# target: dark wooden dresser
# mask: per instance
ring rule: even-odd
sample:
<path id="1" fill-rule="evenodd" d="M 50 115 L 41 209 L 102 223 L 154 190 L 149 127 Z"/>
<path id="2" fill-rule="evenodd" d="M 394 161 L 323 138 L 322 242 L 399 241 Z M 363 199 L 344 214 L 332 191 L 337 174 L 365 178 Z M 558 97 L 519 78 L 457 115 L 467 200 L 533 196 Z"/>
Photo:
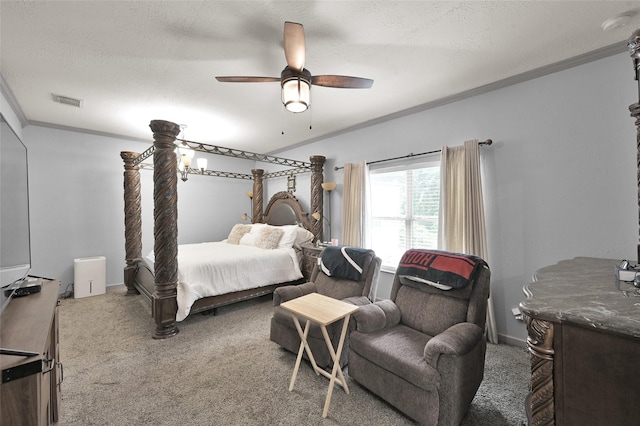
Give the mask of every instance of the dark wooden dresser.
<path id="1" fill-rule="evenodd" d="M 58 299 L 59 281 L 43 280 L 41 292 L 12 299 L 1 315 L 0 348 L 34 352 L 39 355 L 26 357 L 22 356 L 0 355 L 0 364 L 2 371 L 2 383 L 0 387 L 0 424 L 16 426 L 38 426 L 54 424 L 58 421 L 60 401 L 60 387 L 62 379 L 62 367 L 59 356 L 58 311 Z"/>
<path id="2" fill-rule="evenodd" d="M 590 425 L 625 426 L 640 423 L 640 292 L 630 283 L 617 281 L 615 275 L 616 260 L 579 257 L 540 269 L 534 274 L 534 282 L 523 288 L 527 298 L 519 305 L 526 318 L 528 337 L 527 342 L 531 357 L 531 392 L 525 403 L 530 425 Z"/>

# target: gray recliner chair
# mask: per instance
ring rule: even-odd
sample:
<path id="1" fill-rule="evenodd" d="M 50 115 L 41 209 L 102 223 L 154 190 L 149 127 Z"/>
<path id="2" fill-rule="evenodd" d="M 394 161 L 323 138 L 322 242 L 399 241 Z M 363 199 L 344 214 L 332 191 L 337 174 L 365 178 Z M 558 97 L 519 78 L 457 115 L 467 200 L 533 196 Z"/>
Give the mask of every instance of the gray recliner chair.
<path id="1" fill-rule="evenodd" d="M 490 285 L 490 271 L 483 259 L 475 258 L 480 261 L 464 288 L 441 289 L 437 287 L 442 281 L 434 285 L 412 279 L 396 272 L 389 299 L 361 307 L 353 316 L 357 327 L 350 332 L 349 376 L 409 417 L 424 425 L 459 425 L 466 413 L 483 379 L 486 344 L 484 333 Z M 466 255 L 454 255 L 466 260 Z"/>
<path id="2" fill-rule="evenodd" d="M 285 286 L 277 288 L 273 295 L 274 308 L 270 329 L 270 339 L 287 350 L 297 354 L 301 343 L 296 327 L 290 313 L 279 305 L 284 302 L 314 292 L 357 305 L 365 305 L 375 301 L 378 281 L 378 277 L 381 261 L 372 250 L 368 250 L 363 260 L 360 279 L 354 280 L 326 275 L 319 266 L 315 265 L 309 282 L 298 285 Z M 321 368 L 330 368 L 334 365 L 331 356 L 328 350 L 320 327 L 312 322 L 307 339 L 317 365 Z M 336 351 L 342 325 L 342 320 L 327 326 L 329 336 Z M 340 361 L 341 369 L 346 366 L 348 358 L 348 334 L 346 335 Z M 351 319 L 350 330 L 354 327 Z M 303 356 L 307 359 L 306 350 Z M 327 252 L 326 248 L 323 255 Z"/>

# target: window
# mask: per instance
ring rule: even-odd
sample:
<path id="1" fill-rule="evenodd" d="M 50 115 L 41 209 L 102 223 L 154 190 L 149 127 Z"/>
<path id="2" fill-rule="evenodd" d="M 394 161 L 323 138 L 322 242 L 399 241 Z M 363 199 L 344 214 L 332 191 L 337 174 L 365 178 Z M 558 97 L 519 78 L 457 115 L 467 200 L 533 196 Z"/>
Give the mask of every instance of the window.
<path id="1" fill-rule="evenodd" d="M 370 237 L 371 247 L 382 260 L 382 268 L 395 270 L 403 253 L 408 249 L 413 248 L 437 249 L 440 184 L 440 167 L 438 161 L 391 168 L 383 168 L 370 171 L 371 215 Z"/>

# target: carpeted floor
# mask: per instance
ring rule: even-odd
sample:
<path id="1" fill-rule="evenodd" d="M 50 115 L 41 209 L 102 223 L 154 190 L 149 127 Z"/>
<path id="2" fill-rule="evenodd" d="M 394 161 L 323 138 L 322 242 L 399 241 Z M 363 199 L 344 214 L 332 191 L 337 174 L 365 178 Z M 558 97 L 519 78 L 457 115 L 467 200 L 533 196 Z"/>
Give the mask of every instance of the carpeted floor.
<path id="1" fill-rule="evenodd" d="M 296 357 L 269 340 L 269 325 L 272 303 L 269 296 L 219 309 L 215 316 L 195 315 L 178 324 L 181 333 L 167 340 L 153 340 L 151 336 L 154 326 L 147 301 L 141 296 L 125 296 L 123 287 L 102 295 L 81 299 L 64 299 L 60 309 L 60 343 L 64 373 L 60 426 L 118 425 L 349 425 L 409 425 L 413 422 L 346 376 L 351 393 L 347 395 L 339 386 L 335 387 L 327 419 L 321 417 L 328 384 L 326 378 L 314 374 L 309 364 L 302 363 L 293 392 L 287 391 Z M 488 345 L 485 378 L 462 425 L 521 426 L 525 421 L 524 400 L 528 390 L 529 360 L 524 348 L 502 345 Z"/>

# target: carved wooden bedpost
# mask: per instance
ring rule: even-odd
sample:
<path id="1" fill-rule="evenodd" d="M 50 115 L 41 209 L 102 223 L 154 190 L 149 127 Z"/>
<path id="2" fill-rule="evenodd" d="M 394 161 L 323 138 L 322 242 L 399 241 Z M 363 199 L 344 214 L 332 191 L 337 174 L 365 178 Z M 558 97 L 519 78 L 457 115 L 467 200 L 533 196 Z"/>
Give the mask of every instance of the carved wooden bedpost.
<path id="1" fill-rule="evenodd" d="M 153 155 L 154 173 L 154 223 L 155 291 L 153 295 L 152 307 L 156 328 L 152 338 L 159 339 L 171 337 L 178 333 L 178 329 L 176 325 L 178 268 L 177 261 L 178 246 L 177 241 L 177 160 L 174 142 L 180 131 L 179 125 L 171 122 L 160 120 L 152 120 L 149 125 L 153 133 L 155 151 Z"/>
<path id="2" fill-rule="evenodd" d="M 553 341 L 554 337 L 554 325 L 550 322 L 525 316 L 528 333 L 527 344 L 530 353 L 531 373 L 531 391 L 529 404 L 530 416 L 530 426 L 550 426 L 555 424 L 554 385 L 553 379 L 554 357 Z"/>
<path id="3" fill-rule="evenodd" d="M 311 223 L 313 229 L 310 231 L 314 234 L 316 241 L 322 241 L 323 237 L 323 191 L 321 185 L 323 182 L 323 168 L 325 160 L 324 156 L 315 155 L 310 157 L 311 167 L 312 172 L 311 177 L 311 214 L 318 212 L 321 216 L 320 221 L 312 217 Z"/>
<path id="4" fill-rule="evenodd" d="M 253 169 L 251 170 L 253 177 L 253 187 L 252 210 L 252 223 L 262 223 L 263 219 L 263 209 L 264 205 L 263 198 L 264 200 L 263 189 L 263 178 L 264 170 L 260 169 Z"/>
<path id="5" fill-rule="evenodd" d="M 137 157 L 141 154 L 123 151 L 120 155 L 124 162 L 124 213 L 125 235 L 125 256 L 124 281 L 127 288 L 127 295 L 133 295 L 138 293 L 134 286 L 134 282 L 136 270 L 134 259 L 142 257 L 141 212 L 141 190 L 139 166 L 133 164 Z"/>

